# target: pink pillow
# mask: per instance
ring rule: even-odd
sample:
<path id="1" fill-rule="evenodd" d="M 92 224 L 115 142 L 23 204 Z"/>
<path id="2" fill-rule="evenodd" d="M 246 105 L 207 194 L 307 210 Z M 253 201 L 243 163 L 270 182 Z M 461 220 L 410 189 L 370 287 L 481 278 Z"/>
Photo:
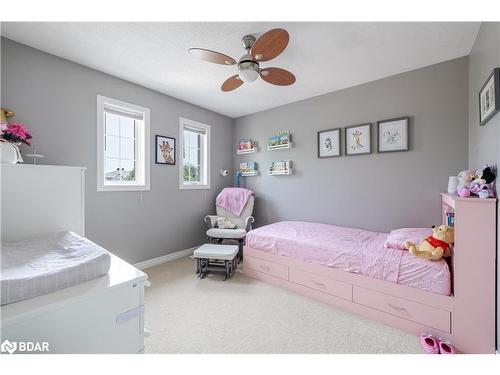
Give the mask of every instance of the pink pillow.
<path id="1" fill-rule="evenodd" d="M 385 242 L 384 247 L 393 249 L 406 250 L 404 243 L 405 241 L 409 241 L 415 243 L 413 244 L 418 244 L 424 239 L 433 234 L 431 228 L 399 228 L 391 231 Z"/>

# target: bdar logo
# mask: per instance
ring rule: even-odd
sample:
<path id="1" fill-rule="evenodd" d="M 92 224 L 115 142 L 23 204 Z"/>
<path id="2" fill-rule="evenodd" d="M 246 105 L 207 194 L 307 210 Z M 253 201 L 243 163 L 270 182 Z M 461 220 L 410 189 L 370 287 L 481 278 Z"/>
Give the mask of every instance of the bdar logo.
<path id="1" fill-rule="evenodd" d="M 7 352 L 11 354 L 13 354 L 17 349 L 17 343 L 15 342 L 10 342 L 9 340 L 5 340 L 0 346 L 0 351 L 3 352 Z"/>

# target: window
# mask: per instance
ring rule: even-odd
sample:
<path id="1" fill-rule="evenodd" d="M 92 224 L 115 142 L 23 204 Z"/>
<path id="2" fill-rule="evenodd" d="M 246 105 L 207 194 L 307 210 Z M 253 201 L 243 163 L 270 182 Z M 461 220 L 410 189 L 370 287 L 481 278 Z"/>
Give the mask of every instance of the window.
<path id="1" fill-rule="evenodd" d="M 180 117 L 180 144 L 182 155 L 182 162 L 180 163 L 179 184 L 179 189 L 210 189 L 210 127 L 211 126 Z"/>
<path id="2" fill-rule="evenodd" d="M 149 117 L 149 109 L 110 98 L 98 95 L 97 100 L 97 191 L 127 191 L 150 190 L 149 170 L 150 166 Z"/>

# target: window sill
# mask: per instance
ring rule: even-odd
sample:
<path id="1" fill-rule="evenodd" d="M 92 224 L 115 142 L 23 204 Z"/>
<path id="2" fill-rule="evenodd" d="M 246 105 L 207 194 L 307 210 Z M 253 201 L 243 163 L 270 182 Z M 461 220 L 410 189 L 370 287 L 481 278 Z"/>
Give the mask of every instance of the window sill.
<path id="1" fill-rule="evenodd" d="M 179 188 L 181 190 L 208 190 L 211 188 L 210 185 L 180 185 Z"/>
<path id="2" fill-rule="evenodd" d="M 97 188 L 97 192 L 111 192 L 130 191 L 151 191 L 150 186 L 142 185 L 127 185 L 123 186 L 117 185 L 107 185 L 103 186 L 98 186 Z"/>

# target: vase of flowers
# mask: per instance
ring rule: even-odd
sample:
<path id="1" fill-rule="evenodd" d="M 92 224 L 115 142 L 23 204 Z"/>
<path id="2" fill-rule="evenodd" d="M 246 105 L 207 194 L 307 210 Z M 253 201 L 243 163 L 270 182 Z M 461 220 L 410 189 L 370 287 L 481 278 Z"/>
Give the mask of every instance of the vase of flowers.
<path id="1" fill-rule="evenodd" d="M 0 125 L 0 140 L 1 162 L 6 163 L 15 164 L 19 162 L 23 162 L 19 147 L 22 144 L 30 145 L 29 139 L 33 138 L 24 124 L 19 123 L 9 123 L 2 121 Z"/>

